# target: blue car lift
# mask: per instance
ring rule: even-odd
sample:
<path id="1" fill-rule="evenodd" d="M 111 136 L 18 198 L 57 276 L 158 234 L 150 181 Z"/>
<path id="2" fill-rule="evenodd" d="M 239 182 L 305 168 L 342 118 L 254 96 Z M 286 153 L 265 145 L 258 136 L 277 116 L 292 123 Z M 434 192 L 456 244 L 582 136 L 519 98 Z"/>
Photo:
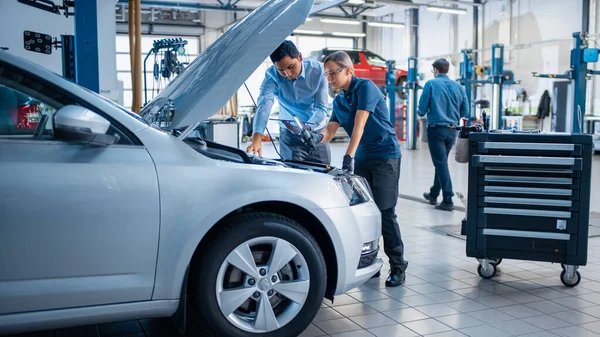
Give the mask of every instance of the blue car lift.
<path id="1" fill-rule="evenodd" d="M 410 57 L 408 61 L 408 68 L 407 83 L 403 86 L 396 86 L 396 73 L 394 61 L 387 61 L 388 73 L 387 71 L 386 85 L 388 96 L 388 100 L 390 115 L 390 119 L 393 125 L 395 125 L 395 94 L 397 90 L 406 89 L 407 93 L 406 132 L 406 148 L 412 150 L 417 149 L 417 90 L 421 89 L 417 82 L 418 60 L 414 57 Z M 403 125 L 401 125 L 398 136 L 400 139 L 404 138 L 403 129 Z"/>
<path id="2" fill-rule="evenodd" d="M 544 74 L 532 73 L 533 77 L 547 78 L 566 79 L 572 81 L 574 93 L 573 96 L 573 121 L 572 134 L 578 134 L 583 132 L 583 121 L 586 108 L 586 89 L 587 85 L 586 81 L 592 78 L 587 75 L 599 75 L 600 71 L 591 70 L 587 68 L 588 64 L 598 62 L 599 56 L 599 48 L 589 48 L 588 45 L 589 38 L 587 33 L 583 32 L 576 32 L 572 34 L 575 41 L 575 48 L 571 50 L 571 54 L 570 69 L 563 74 Z M 599 141 L 595 141 L 596 148 L 600 147 Z"/>
<path id="3" fill-rule="evenodd" d="M 490 129 L 502 129 L 502 87 L 505 85 L 512 85 L 518 83 L 514 79 L 514 73 L 509 70 L 504 70 L 504 44 L 494 44 L 492 47 L 492 65 L 490 70 L 476 65 L 476 61 L 473 58 L 473 49 L 464 49 L 461 51 L 463 55 L 463 60 L 460 65 L 460 80 L 457 81 L 465 86 L 469 109 L 469 114 L 472 119 L 474 115 L 472 100 L 474 87 L 479 85 L 492 84 L 492 89 L 491 96 L 492 98 L 490 122 Z M 489 76 L 486 80 L 478 80 L 476 76 L 484 74 Z M 483 68 L 483 74 L 480 70 L 478 74 L 474 70 Z M 468 122 L 470 124 L 470 117 Z"/>

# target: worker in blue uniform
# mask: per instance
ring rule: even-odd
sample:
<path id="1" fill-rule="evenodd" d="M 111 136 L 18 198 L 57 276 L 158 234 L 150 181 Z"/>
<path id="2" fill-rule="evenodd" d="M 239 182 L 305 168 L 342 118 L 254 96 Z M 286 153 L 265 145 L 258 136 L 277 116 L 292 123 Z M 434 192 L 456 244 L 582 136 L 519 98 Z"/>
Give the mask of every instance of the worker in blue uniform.
<path id="1" fill-rule="evenodd" d="M 327 127 L 320 133 L 324 136 L 321 142 L 329 142 L 341 125 L 351 138 L 343 160 L 342 169 L 366 178 L 382 216 L 382 231 L 384 243 L 384 250 L 389 259 L 390 271 L 385 286 L 400 286 L 404 281 L 408 262 L 404 260 L 404 248 L 395 210 L 399 193 L 399 177 L 401 165 L 401 151 L 384 97 L 379 88 L 371 80 L 355 77 L 352 60 L 347 53 L 341 51 L 330 54 L 324 61 L 325 74 L 332 90 L 342 92 L 334 98 L 333 112 Z"/>
<path id="2" fill-rule="evenodd" d="M 452 197 L 454 196 L 448 164 L 448 156 L 457 138 L 457 132 L 455 128 L 459 125 L 461 117 L 468 117 L 469 113 L 467 96 L 464 87 L 457 82 L 450 79 L 447 74 L 449 69 L 449 62 L 444 59 L 437 59 L 432 65 L 432 71 L 435 78 L 426 82 L 422 91 L 417 112 L 419 116 L 427 116 L 427 137 L 430 154 L 435 168 L 434 182 L 429 191 L 423 194 L 424 198 L 437 209 L 450 211 L 454 209 Z M 443 201 L 437 206 L 437 198 L 442 191 Z"/>
<path id="3" fill-rule="evenodd" d="M 324 127 L 327 121 L 328 89 L 327 82 L 323 75 L 323 66 L 319 61 L 311 59 L 304 59 L 293 42 L 286 40 L 269 56 L 274 64 L 268 68 L 260 88 L 260 93 L 257 110 L 254 118 L 252 142 L 247 148 L 247 152 L 262 156 L 262 137 L 270 116 L 275 97 L 277 98 L 280 106 L 279 116 L 280 124 L 280 154 L 284 160 L 308 161 L 317 163 L 330 164 L 331 157 L 329 144 L 320 144 L 313 139 L 305 137 L 306 133 L 299 129 L 302 127 L 309 131 L 319 131 Z M 294 116 L 304 125 L 301 126 L 294 122 Z"/>

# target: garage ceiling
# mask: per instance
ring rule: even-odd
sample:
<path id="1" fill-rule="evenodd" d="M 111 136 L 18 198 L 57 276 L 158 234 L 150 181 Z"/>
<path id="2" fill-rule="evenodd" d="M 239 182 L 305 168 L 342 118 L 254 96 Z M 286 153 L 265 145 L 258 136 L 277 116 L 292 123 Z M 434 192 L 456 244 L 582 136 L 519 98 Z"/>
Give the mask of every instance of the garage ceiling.
<path id="1" fill-rule="evenodd" d="M 407 8 L 416 7 L 423 7 L 447 8 L 458 7 L 461 11 L 470 6 L 474 6 L 474 0 L 315 0 L 312 16 L 356 18 L 360 15 L 376 19 Z M 162 20 L 185 21 L 194 22 L 198 25 L 202 24 L 196 13 L 200 11 L 226 11 L 237 12 L 241 14 L 249 12 L 265 2 L 261 0 L 200 0 L 141 0 L 142 8 L 146 14 L 153 12 L 153 18 L 157 17 Z M 128 0 L 116 0 L 118 10 L 125 12 L 128 4 Z"/>

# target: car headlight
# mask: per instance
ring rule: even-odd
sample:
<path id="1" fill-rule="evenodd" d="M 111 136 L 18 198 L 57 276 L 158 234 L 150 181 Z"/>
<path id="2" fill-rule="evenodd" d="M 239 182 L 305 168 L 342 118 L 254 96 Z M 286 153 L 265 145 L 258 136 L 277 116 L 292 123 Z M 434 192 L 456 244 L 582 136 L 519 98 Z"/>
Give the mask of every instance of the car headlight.
<path id="1" fill-rule="evenodd" d="M 368 184 L 365 178 L 358 176 L 352 175 L 354 176 L 343 176 L 335 177 L 334 180 L 348 201 L 349 205 L 351 206 L 363 203 L 372 200 L 372 193 Z"/>

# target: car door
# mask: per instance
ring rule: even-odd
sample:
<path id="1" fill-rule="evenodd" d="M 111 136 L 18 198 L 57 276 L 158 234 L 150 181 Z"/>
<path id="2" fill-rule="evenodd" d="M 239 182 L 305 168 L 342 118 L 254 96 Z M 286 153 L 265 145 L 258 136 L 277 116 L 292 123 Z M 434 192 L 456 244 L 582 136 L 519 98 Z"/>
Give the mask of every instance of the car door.
<path id="1" fill-rule="evenodd" d="M 372 78 L 373 82 L 378 86 L 385 86 L 386 84 L 387 68 L 387 64 L 385 60 L 381 57 L 371 52 L 365 52 L 366 61 L 369 65 Z"/>
<path id="2" fill-rule="evenodd" d="M 113 121 L 108 131 L 121 139 L 113 145 L 97 146 L 61 141 L 54 138 L 52 130 L 53 114 L 66 104 L 84 104 L 71 95 L 43 80 L 0 63 L 0 314 L 25 312 L 149 300 L 153 291 L 159 232 L 159 203 L 156 171 L 148 152 L 134 137 Z M 93 111 L 109 120 L 110 116 L 104 111 Z"/>

